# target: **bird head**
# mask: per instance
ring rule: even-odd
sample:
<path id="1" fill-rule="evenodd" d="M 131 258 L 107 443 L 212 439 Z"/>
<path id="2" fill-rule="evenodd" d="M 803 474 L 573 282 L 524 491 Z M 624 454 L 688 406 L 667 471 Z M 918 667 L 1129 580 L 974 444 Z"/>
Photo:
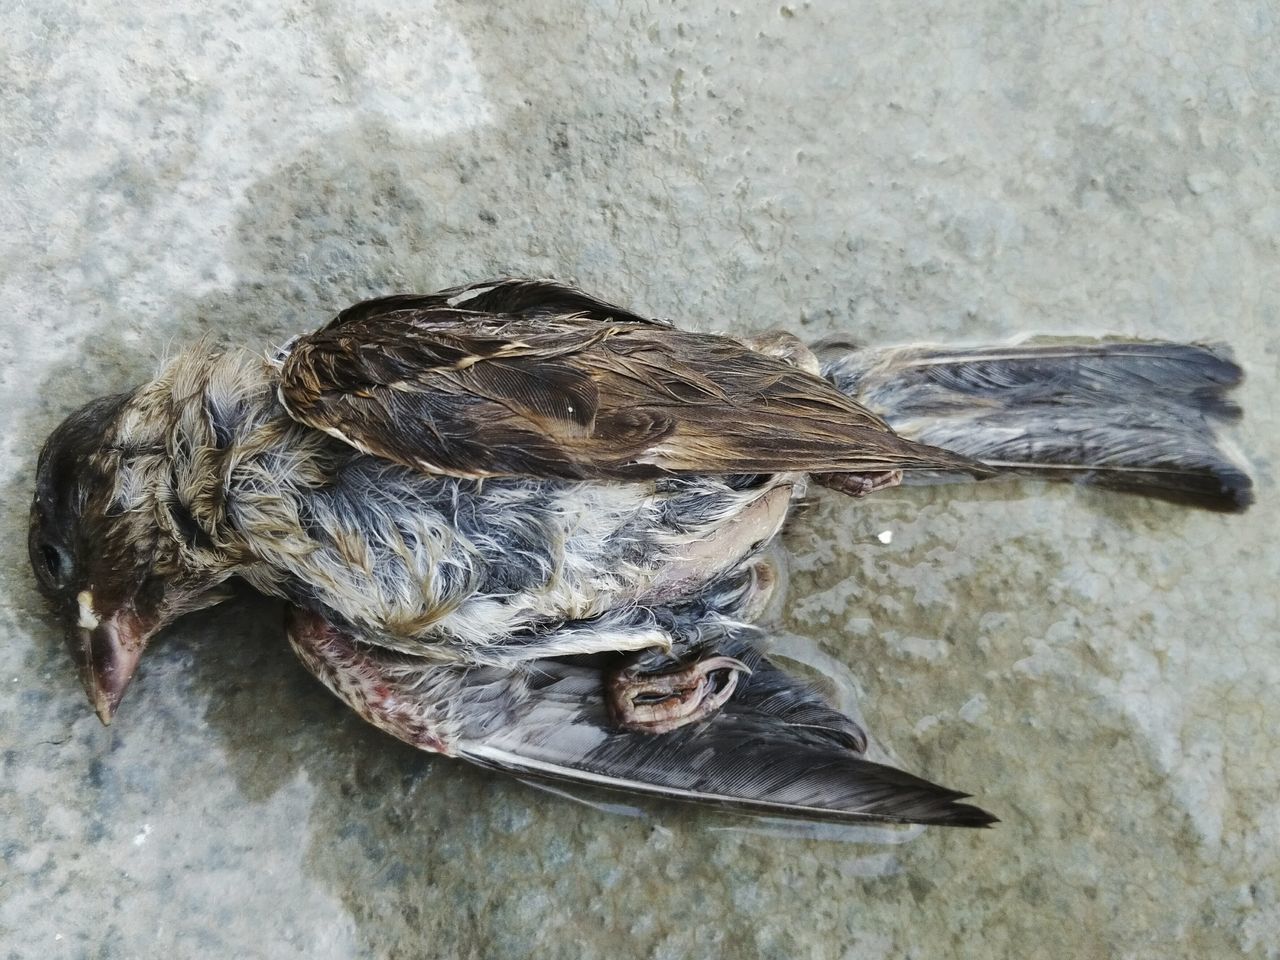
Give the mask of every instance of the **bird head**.
<path id="1" fill-rule="evenodd" d="M 56 607 L 66 629 L 66 640 L 91 703 L 104 724 L 110 723 L 150 639 L 176 616 L 223 599 L 214 588 L 226 577 L 211 577 L 184 560 L 180 523 L 173 523 L 171 485 L 165 482 L 167 458 L 163 417 L 149 415 L 140 390 L 93 401 L 69 416 L 51 435 L 40 454 L 28 538 L 30 561 L 39 586 Z"/>

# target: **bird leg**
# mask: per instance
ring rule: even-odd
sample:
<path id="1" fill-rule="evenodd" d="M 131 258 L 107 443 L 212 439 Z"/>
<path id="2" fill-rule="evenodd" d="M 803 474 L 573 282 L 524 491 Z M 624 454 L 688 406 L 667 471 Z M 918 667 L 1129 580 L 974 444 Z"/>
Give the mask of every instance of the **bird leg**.
<path id="1" fill-rule="evenodd" d="M 892 470 L 866 473 L 815 473 L 810 478 L 815 482 L 832 490 L 857 498 L 861 498 L 879 490 L 897 486 L 903 482 L 903 470 Z"/>
<path id="2" fill-rule="evenodd" d="M 611 716 L 615 724 L 627 730 L 653 734 L 665 733 L 712 716 L 733 694 L 737 686 L 739 674 L 750 674 L 751 670 L 742 661 L 726 656 L 712 656 L 670 669 L 670 657 L 647 652 L 633 658 L 624 666 L 607 675 L 605 687 Z M 655 660 L 667 662 L 655 667 Z"/>

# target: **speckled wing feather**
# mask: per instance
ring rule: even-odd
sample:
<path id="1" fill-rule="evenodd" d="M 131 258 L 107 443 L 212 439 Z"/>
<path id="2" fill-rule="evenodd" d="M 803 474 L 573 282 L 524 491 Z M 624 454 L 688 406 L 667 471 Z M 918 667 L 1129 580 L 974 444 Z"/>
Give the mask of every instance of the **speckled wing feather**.
<path id="1" fill-rule="evenodd" d="M 741 660 L 754 670 L 727 704 L 710 720 L 658 735 L 623 731 L 610 724 L 601 697 L 600 671 L 553 662 L 528 675 L 517 718 L 459 745 L 458 755 L 478 764 L 527 777 L 773 815 L 832 822 L 875 821 L 987 827 L 997 818 L 963 801 L 967 794 L 944 788 L 895 768 L 866 759 L 860 752 L 865 740 L 858 728 L 805 685 L 767 660 L 753 644 L 728 636 L 715 651 Z"/>
<path id="2" fill-rule="evenodd" d="M 283 362 L 280 395 L 294 419 L 339 437 L 361 450 L 428 472 L 471 477 L 515 475 L 575 479 L 642 479 L 666 474 L 807 472 L 860 473 L 905 469 L 983 471 L 973 460 L 900 438 L 878 417 L 826 381 L 725 337 L 685 332 L 638 318 L 563 287 L 504 281 L 480 289 L 422 297 L 394 297 L 355 306 L 317 333 L 298 339 Z"/>
<path id="3" fill-rule="evenodd" d="M 605 695 L 605 662 L 542 660 L 514 670 L 445 666 L 360 643 L 314 613 L 292 610 L 287 635 L 305 666 L 363 718 L 412 745 L 522 777 L 809 820 L 840 822 L 877 821 L 987 827 L 996 818 L 962 800 L 967 796 L 864 757 L 864 732 L 807 685 L 774 665 L 760 652 L 758 630 L 736 623 L 699 625 L 705 653 L 735 657 L 752 669 L 719 712 L 705 721 L 660 734 L 630 732 L 610 722 Z"/>

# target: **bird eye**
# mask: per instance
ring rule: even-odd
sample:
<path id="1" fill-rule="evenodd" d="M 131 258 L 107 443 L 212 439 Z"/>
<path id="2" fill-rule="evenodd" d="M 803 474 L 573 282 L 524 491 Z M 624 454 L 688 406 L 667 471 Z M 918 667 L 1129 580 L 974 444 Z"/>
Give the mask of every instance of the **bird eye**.
<path id="1" fill-rule="evenodd" d="M 62 560 L 61 556 L 56 549 L 47 545 L 42 548 L 42 557 L 46 571 L 52 580 L 57 580 L 60 574 L 62 565 Z"/>
<path id="2" fill-rule="evenodd" d="M 70 563 L 65 551 L 51 543 L 46 542 L 39 545 L 36 554 L 35 572 L 48 588 L 57 589 L 64 586 L 70 570 Z"/>

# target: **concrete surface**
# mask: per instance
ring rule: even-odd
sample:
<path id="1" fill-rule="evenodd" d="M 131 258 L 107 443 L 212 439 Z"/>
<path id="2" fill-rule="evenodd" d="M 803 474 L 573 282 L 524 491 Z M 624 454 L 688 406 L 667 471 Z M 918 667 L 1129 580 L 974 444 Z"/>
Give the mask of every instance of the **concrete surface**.
<path id="1" fill-rule="evenodd" d="M 791 3 L 525 3 L 140 0 L 112 5 L 36 0 L 0 12 L 0 323 L 3 515 L 0 697 L 0 957 L 816 957 L 1280 957 L 1280 669 L 1275 486 L 1280 255 L 1280 34 L 1271 3 Z M 571 277 L 600 294 L 704 328 L 786 327 L 809 337 L 841 333 L 872 342 L 1101 331 L 1230 341 L 1250 367 L 1239 444 L 1253 458 L 1261 502 L 1242 520 L 1100 494 L 1033 487 L 893 492 L 860 505 L 829 498 L 797 524 L 789 626 L 855 671 L 866 716 L 908 768 L 973 792 L 1006 821 L 993 831 L 828 840 L 745 832 L 705 812 L 663 808 L 621 818 L 413 752 L 359 724 L 290 660 L 271 604 L 252 599 L 176 627 L 152 650 L 113 728 L 93 719 L 25 567 L 26 511 L 37 444 L 71 407 L 146 377 L 165 352 L 206 332 L 265 347 L 372 293 L 425 289 L 506 272 Z"/>

